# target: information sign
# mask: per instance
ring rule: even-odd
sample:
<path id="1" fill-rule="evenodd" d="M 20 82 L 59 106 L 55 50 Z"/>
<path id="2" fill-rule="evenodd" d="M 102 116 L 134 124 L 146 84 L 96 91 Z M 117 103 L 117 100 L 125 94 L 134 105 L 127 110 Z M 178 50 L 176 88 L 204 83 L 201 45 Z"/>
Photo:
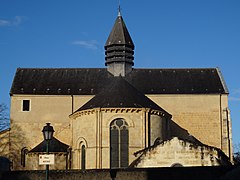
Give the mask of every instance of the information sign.
<path id="1" fill-rule="evenodd" d="M 45 155 L 41 154 L 43 155 L 39 155 L 39 165 L 51 165 L 52 164 L 53 166 L 54 162 L 54 154 L 43 154 Z"/>

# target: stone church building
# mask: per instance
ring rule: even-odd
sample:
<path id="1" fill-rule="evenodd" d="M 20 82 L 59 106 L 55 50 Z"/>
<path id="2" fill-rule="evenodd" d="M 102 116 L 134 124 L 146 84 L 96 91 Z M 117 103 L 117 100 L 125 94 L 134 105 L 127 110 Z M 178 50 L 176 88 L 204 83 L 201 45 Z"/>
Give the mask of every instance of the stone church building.
<path id="1" fill-rule="evenodd" d="M 55 164 L 50 166 L 51 169 L 102 169 L 107 168 L 150 167 L 193 166 L 211 166 L 227 164 L 231 161 L 232 153 L 231 123 L 228 105 L 228 90 L 219 68 L 188 68 L 176 69 L 154 68 L 150 69 L 142 68 L 134 68 L 134 63 L 138 62 L 134 58 L 134 44 L 122 17 L 119 11 L 118 16 L 107 40 L 105 46 L 105 62 L 106 68 L 17 68 L 10 92 L 11 98 L 11 107 L 10 111 L 11 127 L 9 134 L 9 158 L 12 163 L 13 169 L 45 169 L 44 165 L 38 165 L 38 154 L 45 154 L 46 144 L 41 133 L 43 126 L 47 123 L 51 123 L 55 131 L 53 140 L 50 142 L 49 151 L 55 154 Z"/>

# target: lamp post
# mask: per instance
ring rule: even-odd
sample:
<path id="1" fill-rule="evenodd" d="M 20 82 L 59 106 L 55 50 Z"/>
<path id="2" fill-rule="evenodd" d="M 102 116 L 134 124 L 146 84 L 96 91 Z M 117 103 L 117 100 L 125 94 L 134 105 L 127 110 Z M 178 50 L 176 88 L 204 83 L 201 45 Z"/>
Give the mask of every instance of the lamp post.
<path id="1" fill-rule="evenodd" d="M 44 126 L 42 131 L 44 138 L 44 139 L 46 142 L 46 153 L 49 154 L 49 142 L 52 138 L 53 136 L 54 130 L 52 126 L 50 126 L 50 123 L 46 123 L 46 126 Z M 49 165 L 46 165 L 46 180 L 49 180 Z"/>
<path id="2" fill-rule="evenodd" d="M 110 175 L 112 180 L 115 180 L 117 173 L 117 169 L 110 169 Z"/>

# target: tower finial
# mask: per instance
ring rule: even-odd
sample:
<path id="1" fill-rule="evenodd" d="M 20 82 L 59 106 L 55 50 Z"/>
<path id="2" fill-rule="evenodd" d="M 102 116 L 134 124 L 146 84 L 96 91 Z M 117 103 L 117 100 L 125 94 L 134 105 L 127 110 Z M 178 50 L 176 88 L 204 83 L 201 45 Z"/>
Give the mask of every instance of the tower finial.
<path id="1" fill-rule="evenodd" d="M 118 0 L 118 16 L 121 16 L 121 9 L 120 4 L 120 0 Z"/>

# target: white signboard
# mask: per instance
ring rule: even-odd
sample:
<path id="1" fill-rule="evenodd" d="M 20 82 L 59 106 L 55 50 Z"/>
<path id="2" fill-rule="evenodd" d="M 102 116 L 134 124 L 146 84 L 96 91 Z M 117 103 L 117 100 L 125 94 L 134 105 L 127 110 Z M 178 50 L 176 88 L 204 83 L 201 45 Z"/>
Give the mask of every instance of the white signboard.
<path id="1" fill-rule="evenodd" d="M 39 165 L 49 165 L 54 164 L 54 154 L 46 154 L 42 155 L 39 155 Z"/>

